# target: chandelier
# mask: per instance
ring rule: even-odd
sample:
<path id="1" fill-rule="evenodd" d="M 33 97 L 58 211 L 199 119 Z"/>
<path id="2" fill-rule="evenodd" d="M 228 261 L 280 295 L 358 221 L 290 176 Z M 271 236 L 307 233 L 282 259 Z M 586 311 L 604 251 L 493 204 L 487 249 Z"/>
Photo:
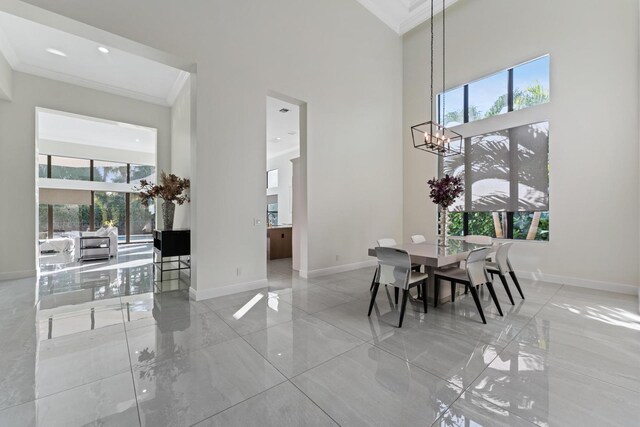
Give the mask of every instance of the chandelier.
<path id="1" fill-rule="evenodd" d="M 413 144 L 415 148 L 445 157 L 461 154 L 463 142 L 462 135 L 448 128 L 434 120 L 433 108 L 434 102 L 434 4 L 434 0 L 431 0 L 430 39 L 430 62 L 431 66 L 430 71 L 430 92 L 429 121 L 412 126 L 411 129 Z M 445 0 L 443 0 L 442 9 L 442 50 L 443 54 L 442 63 L 442 91 L 441 100 L 443 116 L 445 111 L 445 46 Z"/>

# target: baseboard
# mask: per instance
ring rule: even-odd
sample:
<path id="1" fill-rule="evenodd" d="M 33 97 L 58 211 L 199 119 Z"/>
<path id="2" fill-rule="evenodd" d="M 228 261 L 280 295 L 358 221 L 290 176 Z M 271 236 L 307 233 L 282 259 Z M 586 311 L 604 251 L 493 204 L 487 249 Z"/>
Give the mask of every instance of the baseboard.
<path id="1" fill-rule="evenodd" d="M 0 281 L 17 280 L 31 277 L 35 277 L 37 274 L 37 270 L 29 270 L 10 272 L 6 272 L 0 273 Z"/>
<path id="2" fill-rule="evenodd" d="M 599 281 L 575 277 L 555 275 L 538 272 L 516 271 L 517 276 L 529 279 L 543 281 L 560 284 L 612 292 L 631 295 L 640 295 L 640 289 L 637 285 L 609 282 Z"/>
<path id="3" fill-rule="evenodd" d="M 369 267 L 375 266 L 378 262 L 374 259 L 370 260 L 355 263 L 336 266 L 320 269 L 304 271 L 300 271 L 300 276 L 304 278 L 314 278 L 327 275 L 345 272 L 359 269 Z"/>
<path id="4" fill-rule="evenodd" d="M 269 285 L 267 279 L 262 279 L 260 280 L 240 283 L 219 287 L 197 290 L 191 287 L 189 291 L 190 299 L 192 300 L 199 301 L 233 294 L 258 289 L 265 288 Z"/>

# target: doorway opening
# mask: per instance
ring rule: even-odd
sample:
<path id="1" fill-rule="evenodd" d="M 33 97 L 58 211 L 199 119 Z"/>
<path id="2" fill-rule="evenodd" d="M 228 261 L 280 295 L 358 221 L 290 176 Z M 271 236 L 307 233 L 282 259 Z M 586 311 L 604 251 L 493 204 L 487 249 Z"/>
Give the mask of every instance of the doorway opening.
<path id="1" fill-rule="evenodd" d="M 306 227 L 307 203 L 306 158 L 306 104 L 286 96 L 271 93 L 266 99 L 266 208 L 267 241 L 266 250 L 268 279 L 286 279 L 299 275 L 305 278 L 307 267 L 307 231 Z"/>
<path id="2" fill-rule="evenodd" d="M 144 207 L 134 191 L 141 180 L 156 181 L 156 161 L 157 129 L 128 124 L 59 111 L 36 108 L 36 145 L 38 156 L 36 188 L 38 196 L 38 234 L 40 265 L 52 263 L 63 264 L 86 258 L 113 258 L 118 254 L 118 245 L 147 243 L 152 242 L 152 232 L 155 227 L 156 211 L 154 202 Z M 83 250 L 80 244 L 83 232 L 105 237 L 102 250 Z"/>

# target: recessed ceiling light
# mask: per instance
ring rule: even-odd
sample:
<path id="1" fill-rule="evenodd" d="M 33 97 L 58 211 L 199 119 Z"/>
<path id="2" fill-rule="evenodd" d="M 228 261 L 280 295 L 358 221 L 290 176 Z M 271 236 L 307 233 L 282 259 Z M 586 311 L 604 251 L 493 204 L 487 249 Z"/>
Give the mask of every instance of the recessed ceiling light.
<path id="1" fill-rule="evenodd" d="M 47 48 L 46 51 L 46 52 L 59 56 L 64 57 L 68 56 L 63 52 L 59 50 L 52 48 Z"/>
<path id="2" fill-rule="evenodd" d="M 136 140 L 136 142 L 140 142 L 140 139 L 136 138 L 135 142 Z"/>
<path id="3" fill-rule="evenodd" d="M 277 137 L 276 140 L 279 141 L 282 139 L 279 137 Z"/>
<path id="4" fill-rule="evenodd" d="M 105 53 L 106 54 L 110 52 L 110 50 L 108 48 L 101 46 L 97 48 L 101 53 Z"/>

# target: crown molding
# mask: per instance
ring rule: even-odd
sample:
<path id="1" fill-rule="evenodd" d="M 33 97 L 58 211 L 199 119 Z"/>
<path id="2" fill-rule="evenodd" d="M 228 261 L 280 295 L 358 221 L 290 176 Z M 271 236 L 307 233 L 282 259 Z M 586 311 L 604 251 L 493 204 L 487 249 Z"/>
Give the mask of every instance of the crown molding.
<path id="1" fill-rule="evenodd" d="M 400 34 L 400 29 L 397 21 L 381 8 L 378 1 L 370 0 L 357 0 L 358 2 L 389 27 L 396 33 Z"/>
<path id="2" fill-rule="evenodd" d="M 429 20 L 431 15 L 430 0 L 414 0 L 410 1 L 404 0 L 356 0 L 363 6 L 394 31 L 401 36 L 421 24 Z M 443 9 L 442 0 L 436 0 L 434 3 L 434 15 L 439 14 Z M 459 0 L 445 0 L 445 8 L 449 7 Z"/>
<path id="3" fill-rule="evenodd" d="M 403 35 L 423 23 L 429 20 L 431 16 L 430 6 L 426 0 L 425 2 L 415 8 L 406 19 L 399 24 L 399 34 Z M 438 1 L 434 6 L 434 16 L 442 12 L 443 10 L 442 2 Z M 459 0 L 445 0 L 445 4 L 444 8 L 448 8 Z"/>

